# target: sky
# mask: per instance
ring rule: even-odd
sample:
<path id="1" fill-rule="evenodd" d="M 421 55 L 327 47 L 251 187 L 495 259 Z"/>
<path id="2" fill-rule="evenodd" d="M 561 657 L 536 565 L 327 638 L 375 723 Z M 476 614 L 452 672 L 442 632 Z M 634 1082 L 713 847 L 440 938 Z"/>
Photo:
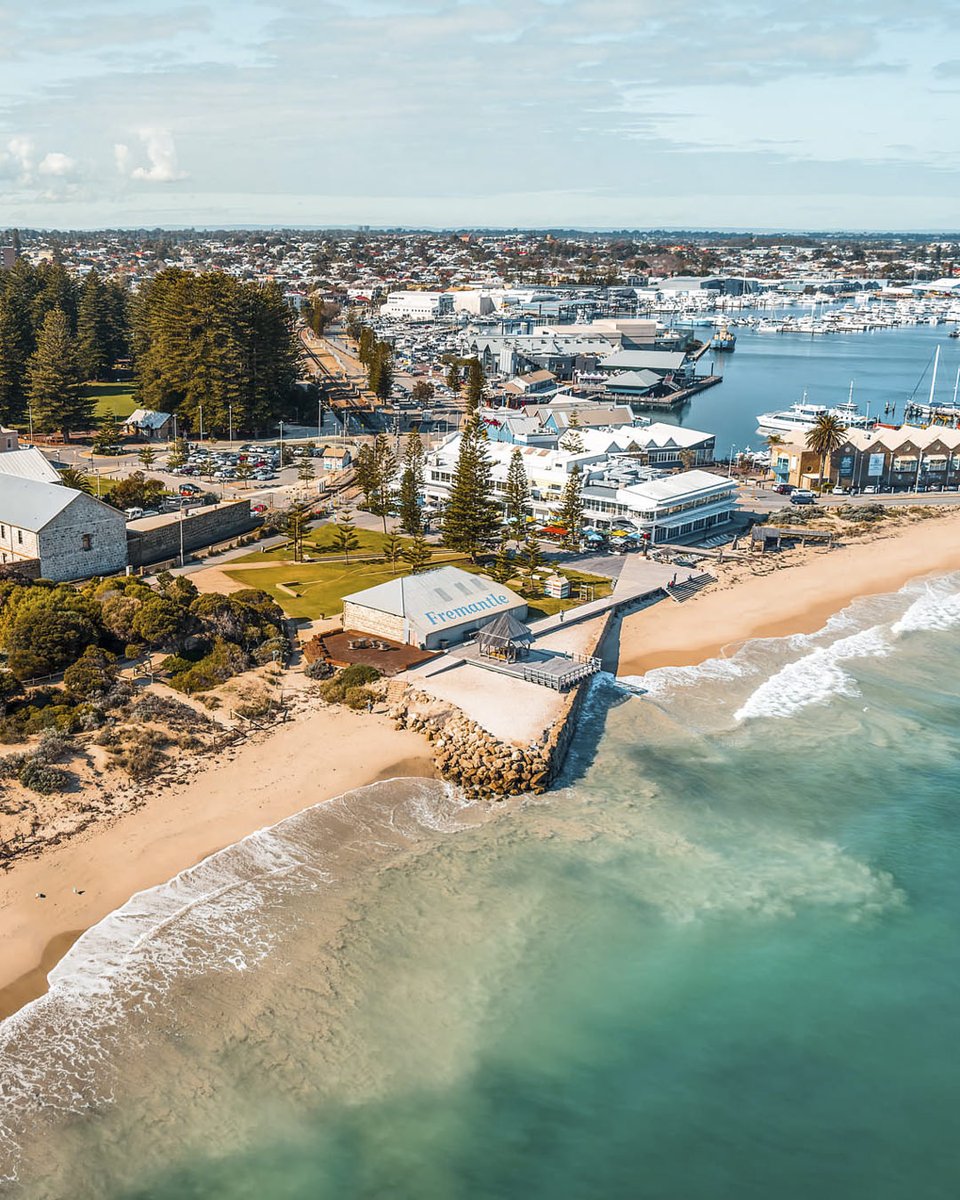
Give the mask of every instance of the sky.
<path id="1" fill-rule="evenodd" d="M 54 228 L 243 224 L 937 230 L 960 230 L 960 0 L 589 0 L 43 0 L 0 0 L 0 225 Z"/>

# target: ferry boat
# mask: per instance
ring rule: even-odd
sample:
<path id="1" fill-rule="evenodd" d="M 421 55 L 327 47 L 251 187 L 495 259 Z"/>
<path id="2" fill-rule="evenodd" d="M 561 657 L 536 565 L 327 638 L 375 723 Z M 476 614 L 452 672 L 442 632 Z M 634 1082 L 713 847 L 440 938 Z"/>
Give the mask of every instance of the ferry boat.
<path id="1" fill-rule="evenodd" d="M 735 348 L 736 344 L 736 335 L 731 331 L 727 325 L 724 325 L 717 329 L 710 343 L 710 348 L 716 351 L 732 352 Z"/>
<path id="2" fill-rule="evenodd" d="M 819 417 L 826 414 L 837 417 L 846 428 L 872 428 L 876 423 L 874 419 L 860 412 L 858 406 L 851 400 L 832 407 L 812 404 L 803 401 L 793 404 L 789 409 L 760 414 L 757 419 L 759 433 L 764 435 L 806 433 L 815 425 Z"/>

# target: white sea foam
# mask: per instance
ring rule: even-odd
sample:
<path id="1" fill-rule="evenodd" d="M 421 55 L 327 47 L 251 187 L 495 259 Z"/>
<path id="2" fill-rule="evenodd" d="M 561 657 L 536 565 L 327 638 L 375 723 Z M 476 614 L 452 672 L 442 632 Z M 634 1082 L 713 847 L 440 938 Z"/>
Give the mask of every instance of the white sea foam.
<path id="1" fill-rule="evenodd" d="M 787 717 L 812 704 L 824 703 L 837 696 L 853 697 L 860 694 L 855 679 L 840 664 L 859 658 L 883 657 L 891 653 L 892 648 L 885 631 L 878 626 L 838 640 L 827 646 L 818 647 L 798 660 L 788 663 L 759 686 L 734 713 L 737 721 L 761 717 Z"/>
<path id="2" fill-rule="evenodd" d="M 457 791 L 431 780 L 390 780 L 339 797 L 255 833 L 176 876 L 168 883 L 140 893 L 83 935 L 49 974 L 49 991 L 0 1024 L 0 1184 L 15 1178 L 19 1134 L 31 1116 L 79 1113 L 112 1101 L 111 1048 L 136 1036 L 134 1019 L 159 1013 L 172 983 L 203 974 L 246 971 L 265 959 L 285 933 L 296 926 L 296 906 L 283 903 L 287 898 L 360 876 L 359 866 L 381 863 L 430 838 L 436 831 L 453 832 L 468 825 L 457 818 L 468 805 Z"/>
<path id="3" fill-rule="evenodd" d="M 914 632 L 947 630 L 960 624 L 960 594 L 956 591 L 953 581 L 931 581 L 924 584 L 922 593 L 893 625 L 891 630 L 897 635 Z"/>

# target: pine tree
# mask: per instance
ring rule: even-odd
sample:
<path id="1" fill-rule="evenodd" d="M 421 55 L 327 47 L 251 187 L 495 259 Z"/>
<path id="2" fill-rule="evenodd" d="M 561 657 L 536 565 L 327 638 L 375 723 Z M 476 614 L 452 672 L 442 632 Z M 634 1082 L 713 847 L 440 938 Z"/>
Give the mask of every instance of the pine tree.
<path id="1" fill-rule="evenodd" d="M 505 583 L 513 576 L 514 570 L 508 547 L 508 540 L 504 531 L 501 537 L 496 556 L 491 572 L 492 577 L 498 582 Z"/>
<path id="2" fill-rule="evenodd" d="M 521 547 L 520 556 L 524 567 L 531 574 L 538 570 L 542 564 L 543 559 L 539 542 L 532 530 L 527 535 Z"/>
<path id="3" fill-rule="evenodd" d="M 395 574 L 400 562 L 403 561 L 403 544 L 398 535 L 393 532 L 385 536 L 383 543 L 383 554 L 386 561 L 391 567 Z"/>
<path id="4" fill-rule="evenodd" d="M 504 501 L 505 514 L 512 526 L 514 538 L 519 542 L 522 538 L 526 524 L 526 511 L 529 498 L 529 485 L 520 448 L 516 446 L 511 454 L 506 479 L 506 487 Z"/>
<path id="5" fill-rule="evenodd" d="M 349 564 L 349 553 L 359 548 L 359 542 L 351 514 L 346 513 L 341 516 L 339 521 L 334 528 L 332 543 L 334 550 L 344 555 Z"/>
<path id="6" fill-rule="evenodd" d="M 461 375 L 459 366 L 457 362 L 453 361 L 449 365 L 446 376 L 446 384 L 455 394 L 459 393 L 461 386 Z"/>
<path id="7" fill-rule="evenodd" d="M 424 457 L 422 440 L 418 432 L 414 431 L 407 436 L 404 452 L 404 468 L 401 478 L 399 494 L 399 510 L 400 528 L 412 537 L 423 531 L 423 520 L 420 502 L 420 495 L 423 484 Z"/>
<path id="8" fill-rule="evenodd" d="M 384 401 L 389 398 L 392 390 L 394 377 L 393 356 L 393 350 L 388 342 L 380 342 L 377 347 L 375 357 L 377 368 L 377 377 L 375 386 L 371 381 L 371 389 L 380 400 Z"/>
<path id="9" fill-rule="evenodd" d="M 93 443 L 93 449 L 96 453 L 103 454 L 113 453 L 119 444 L 121 435 L 119 425 L 116 417 L 113 413 L 109 412 L 99 421 Z"/>
<path id="10" fill-rule="evenodd" d="M 570 548 L 578 548 L 582 537 L 583 521 L 583 477 L 579 466 L 575 465 L 569 474 L 560 499 L 560 504 L 555 514 L 557 522 L 565 528 L 566 532 L 563 539 L 564 545 Z"/>
<path id="11" fill-rule="evenodd" d="M 107 293 L 95 270 L 91 270 L 85 278 L 80 295 L 77 319 L 77 353 L 82 373 L 86 380 L 102 380 L 107 378 L 112 360 L 110 353 L 111 325 Z"/>
<path id="12" fill-rule="evenodd" d="M 172 444 L 167 460 L 167 465 L 169 470 L 177 470 L 183 467 L 186 462 L 187 456 L 187 445 L 184 438 L 178 437 Z"/>
<path id="13" fill-rule="evenodd" d="M 235 476 L 241 487 L 245 487 L 252 476 L 253 472 L 253 468 L 249 460 L 244 457 L 238 461 L 235 471 Z"/>
<path id="14" fill-rule="evenodd" d="M 26 408 L 26 373 L 31 341 L 29 326 L 25 314 L 11 288 L 7 293 L 0 293 L 0 420 L 11 421 L 20 419 Z"/>
<path id="15" fill-rule="evenodd" d="M 571 454 L 582 454 L 586 449 L 580 429 L 580 418 L 575 410 L 570 413 L 568 421 L 568 429 L 558 443 L 563 450 Z"/>
<path id="16" fill-rule="evenodd" d="M 431 548 L 422 535 L 417 535 L 404 547 L 403 557 L 414 573 L 421 571 L 431 564 L 433 555 Z"/>
<path id="17" fill-rule="evenodd" d="M 486 452 L 486 437 L 478 421 L 469 420 L 462 434 L 459 454 L 443 519 L 443 539 L 445 545 L 465 553 L 475 562 L 481 550 L 494 543 L 497 535 L 497 505 L 491 498 L 493 494 L 491 464 Z"/>
<path id="18" fill-rule="evenodd" d="M 357 357 L 362 364 L 368 367 L 373 360 L 374 350 L 376 340 L 372 329 L 368 325 L 363 325 L 360 330 L 358 340 L 358 348 Z"/>
<path id="19" fill-rule="evenodd" d="M 372 445 L 365 443 L 359 447 L 354 464 L 354 479 L 363 496 L 363 507 L 369 508 L 373 501 L 377 486 L 375 457 Z"/>
<path id="20" fill-rule="evenodd" d="M 315 472 L 312 457 L 308 454 L 303 454 L 300 458 L 297 470 L 297 478 L 301 483 L 308 484 L 315 480 Z"/>
<path id="21" fill-rule="evenodd" d="M 143 466 L 148 469 L 152 467 L 156 459 L 156 453 L 154 449 L 151 445 L 147 444 L 140 449 L 138 453 L 138 459 Z"/>
<path id="22" fill-rule="evenodd" d="M 90 426 L 93 410 L 93 400 L 82 396 L 81 374 L 67 317 L 62 308 L 53 308 L 45 316 L 36 350 L 30 359 L 28 370 L 28 394 L 35 426 L 42 431 L 47 432 L 60 429 L 66 439 L 73 429 Z"/>
<path id="23" fill-rule="evenodd" d="M 468 366 L 466 407 L 468 412 L 475 413 L 483 403 L 485 388 L 485 379 L 480 359 L 475 357 L 470 359 Z"/>

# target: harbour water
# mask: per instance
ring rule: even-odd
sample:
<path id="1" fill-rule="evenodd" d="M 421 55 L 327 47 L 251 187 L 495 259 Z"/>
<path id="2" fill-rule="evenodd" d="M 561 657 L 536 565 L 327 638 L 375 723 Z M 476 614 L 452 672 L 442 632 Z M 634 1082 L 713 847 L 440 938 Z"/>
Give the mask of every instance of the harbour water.
<path id="1" fill-rule="evenodd" d="M 831 406 L 848 400 L 851 381 L 854 385 L 854 401 L 876 418 L 894 423 L 903 421 L 904 403 L 916 389 L 916 400 L 928 401 L 932 357 L 939 344 L 941 355 L 936 396 L 939 403 L 951 403 L 960 363 L 960 340 L 949 338 L 950 326 L 921 325 L 859 333 L 842 333 L 814 336 L 795 333 L 761 334 L 750 328 L 737 328 L 736 351 L 728 354 L 707 354 L 701 361 L 700 374 L 713 364 L 715 372 L 723 375 L 723 383 L 696 396 L 675 414 L 654 417 L 717 433 L 717 456 L 726 459 L 732 450 L 764 449 L 764 440 L 757 432 L 756 418 L 759 413 L 787 408 L 807 395 L 808 402 Z M 897 406 L 895 414 L 884 416 L 885 405 Z M 706 336 L 709 331 L 698 328 L 697 336 Z"/>
<path id="2" fill-rule="evenodd" d="M 2 1163 L 15 1196 L 155 1200 L 182 1198 L 561 1200 L 658 1198 L 780 1200 L 953 1200 L 960 1172 L 957 1138 L 960 924 L 957 728 L 960 724 L 960 575 L 856 602 L 816 634 L 748 643 L 731 659 L 596 685 L 564 788 L 542 798 L 504 806 L 465 805 L 435 782 L 382 783 L 284 822 L 134 901 L 80 941 L 57 970 L 51 993 L 0 1026 Z"/>

